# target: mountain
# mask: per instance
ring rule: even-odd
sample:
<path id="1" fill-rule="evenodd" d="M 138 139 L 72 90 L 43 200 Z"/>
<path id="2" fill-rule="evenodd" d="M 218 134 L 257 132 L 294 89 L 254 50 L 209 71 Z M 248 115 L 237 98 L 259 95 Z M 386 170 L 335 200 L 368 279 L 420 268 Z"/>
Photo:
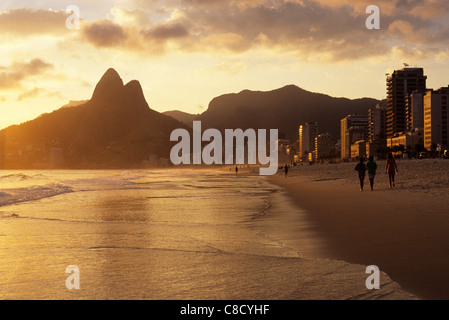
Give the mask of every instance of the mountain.
<path id="1" fill-rule="evenodd" d="M 140 83 L 134 80 L 125 85 L 117 72 L 113 69 L 109 69 L 98 83 L 90 100 L 75 106 L 65 106 L 49 114 L 44 114 L 33 120 L 20 125 L 12 126 L 0 131 L 0 168 L 28 168 L 56 166 L 63 168 L 125 168 L 138 166 L 152 155 L 156 155 L 160 158 L 168 158 L 172 145 L 170 141 L 170 133 L 177 128 L 186 128 L 181 122 L 150 109 L 145 99 Z"/>
<path id="2" fill-rule="evenodd" d="M 216 98 L 211 101 L 207 110 L 198 117 L 204 128 L 216 128 L 221 130 L 229 128 L 256 129 L 279 129 L 280 136 L 294 141 L 298 140 L 299 125 L 309 122 L 318 122 L 319 133 L 329 132 L 335 141 L 339 139 L 340 133 L 340 120 L 350 114 L 367 114 L 369 109 L 381 101 L 367 98 L 352 100 L 344 98 L 336 98 L 323 94 L 310 92 L 293 85 L 289 85 L 279 89 L 267 92 L 245 90 L 236 94 L 227 94 Z"/>
<path id="3" fill-rule="evenodd" d="M 90 100 L 85 100 L 75 101 L 71 100 L 70 102 L 69 100 L 69 103 L 61 107 L 61 108 L 70 107 L 78 106 L 84 104 L 88 102 Z"/>
<path id="4" fill-rule="evenodd" d="M 163 114 L 171 117 L 181 122 L 190 127 L 192 127 L 193 123 L 194 120 L 199 117 L 199 114 L 197 115 L 192 114 L 183 112 L 182 111 L 178 111 L 174 110 L 176 111 L 171 111 L 163 112 Z"/>

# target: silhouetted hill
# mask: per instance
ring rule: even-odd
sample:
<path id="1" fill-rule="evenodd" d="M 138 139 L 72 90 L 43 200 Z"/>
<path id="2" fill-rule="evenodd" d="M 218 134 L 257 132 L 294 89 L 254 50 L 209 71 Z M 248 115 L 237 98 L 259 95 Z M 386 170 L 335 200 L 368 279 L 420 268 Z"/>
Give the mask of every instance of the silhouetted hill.
<path id="1" fill-rule="evenodd" d="M 132 81 L 125 85 L 115 69 L 109 69 L 103 76 L 95 89 L 91 100 L 83 104 L 75 106 L 66 106 L 48 114 L 44 114 L 33 120 L 20 125 L 12 126 L 0 131 L 0 164 L 4 167 L 24 168 L 44 166 L 51 163 L 63 168 L 121 168 L 137 166 L 154 154 L 162 158 L 168 158 L 172 145 L 170 141 L 170 134 L 174 129 L 186 127 L 178 121 L 159 113 L 149 108 L 138 81 Z M 63 152 L 63 163 L 59 163 L 61 152 Z"/>
<path id="2" fill-rule="evenodd" d="M 200 114 L 196 115 L 192 114 L 183 112 L 182 111 L 178 111 L 174 110 L 176 111 L 171 111 L 163 112 L 163 114 L 171 117 L 181 122 L 190 127 L 192 127 L 193 121 L 200 116 L 198 115 Z"/>
<path id="3" fill-rule="evenodd" d="M 373 107 L 380 101 L 368 98 L 352 100 L 344 98 L 335 98 L 327 95 L 306 91 L 294 85 L 290 85 L 279 89 L 267 92 L 245 90 L 237 94 L 226 94 L 212 100 L 207 111 L 200 115 L 199 119 L 205 128 L 216 128 L 221 130 L 231 128 L 277 129 L 293 142 L 297 140 L 299 125 L 309 122 L 318 122 L 320 133 L 330 132 L 335 140 L 339 140 L 340 132 L 340 120 L 349 114 L 367 114 L 369 108 Z"/>
<path id="4" fill-rule="evenodd" d="M 90 100 L 81 100 L 79 101 L 69 101 L 69 103 L 61 107 L 62 108 L 78 106 L 84 104 L 88 102 Z"/>

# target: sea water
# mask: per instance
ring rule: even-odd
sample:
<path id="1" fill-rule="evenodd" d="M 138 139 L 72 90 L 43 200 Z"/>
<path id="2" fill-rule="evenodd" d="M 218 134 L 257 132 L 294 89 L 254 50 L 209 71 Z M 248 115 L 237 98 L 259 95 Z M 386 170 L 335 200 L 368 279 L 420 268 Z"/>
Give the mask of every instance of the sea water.
<path id="1" fill-rule="evenodd" d="M 237 175 L 221 172 L 202 170 L 65 171 L 0 171 L 0 299 L 246 299 L 345 299 L 404 298 L 408 297 L 388 276 L 382 275 L 382 290 L 370 291 L 366 288 L 366 267 L 326 259 L 326 242 L 316 237 L 307 221 L 307 213 L 293 205 L 280 187 L 270 184 L 266 177 Z M 80 290 L 69 290 L 66 286 L 67 266 L 77 266 L 80 271 Z"/>

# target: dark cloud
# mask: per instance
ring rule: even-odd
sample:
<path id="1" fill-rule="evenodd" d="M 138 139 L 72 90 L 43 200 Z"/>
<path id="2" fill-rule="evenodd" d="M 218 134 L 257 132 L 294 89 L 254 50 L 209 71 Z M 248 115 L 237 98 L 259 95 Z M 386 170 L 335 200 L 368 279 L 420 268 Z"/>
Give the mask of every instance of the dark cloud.
<path id="1" fill-rule="evenodd" d="M 8 67 L 0 67 L 0 89 L 6 89 L 19 87 L 24 80 L 28 78 L 42 74 L 54 66 L 40 59 L 34 59 L 27 63 L 21 62 L 16 62 L 12 64 Z"/>
<path id="2" fill-rule="evenodd" d="M 161 40 L 166 40 L 176 38 L 182 38 L 188 36 L 188 32 L 186 28 L 180 23 L 176 23 L 172 24 L 168 23 L 169 24 L 160 24 L 150 29 L 144 31 L 143 33 L 146 38 Z"/>
<path id="3" fill-rule="evenodd" d="M 354 8 L 347 6 L 332 8 L 324 6 L 314 1 L 292 2 L 283 2 L 279 1 L 271 7 L 267 2 L 262 3 L 255 1 L 250 5 L 243 7 L 236 3 L 229 5 L 221 10 L 212 10 L 205 6 L 190 6 L 184 9 L 182 22 L 191 26 L 195 30 L 197 47 L 202 48 L 208 47 L 217 50 L 228 50 L 236 52 L 242 52 L 257 46 L 272 48 L 295 52 L 302 55 L 313 55 L 322 54 L 337 60 L 350 59 L 379 54 L 389 49 L 379 37 L 385 34 L 387 30 L 369 33 L 365 26 L 366 15 L 356 14 Z"/>
<path id="4" fill-rule="evenodd" d="M 381 10 L 381 30 L 366 30 L 365 21 L 368 16 L 365 11 L 366 7 L 373 4 L 373 0 L 244 0 L 129 0 L 136 5 L 134 9 L 115 7 L 115 12 L 124 16 L 128 21 L 121 24 L 107 20 L 99 20 L 81 23 L 80 39 L 97 47 L 140 52 L 147 54 L 162 54 L 168 50 L 214 53 L 218 51 L 243 52 L 256 48 L 266 48 L 291 52 L 301 57 L 318 56 L 335 61 L 348 60 L 388 54 L 395 48 L 412 49 L 416 52 L 428 52 L 434 54 L 449 51 L 449 1 L 441 0 L 381 0 L 375 1 Z M 37 10 L 22 8 L 0 13 L 0 29 L 2 35 L 29 36 L 36 36 L 44 34 L 65 35 L 68 31 L 64 25 L 68 15 L 65 11 Z"/>
<path id="5" fill-rule="evenodd" d="M 96 46 L 101 47 L 111 47 L 116 46 L 122 44 L 128 38 L 123 28 L 119 25 L 112 22 L 108 20 L 102 20 L 90 24 L 84 25 L 82 29 L 82 32 L 86 40 Z"/>
<path id="6" fill-rule="evenodd" d="M 366 30 L 365 23 L 367 18 L 366 7 L 374 3 L 370 0 L 355 1 L 343 0 L 329 1 L 313 0 L 267 1 L 257 0 L 241 2 L 233 1 L 207 3 L 200 0 L 177 0 L 186 5 L 182 10 L 182 22 L 189 25 L 197 36 L 196 43 L 202 46 L 201 39 L 217 39 L 215 49 L 228 49 L 234 51 L 245 51 L 257 46 L 295 52 L 301 56 L 313 56 L 320 55 L 329 60 L 350 60 L 388 54 L 396 46 L 403 46 L 411 48 L 420 48 L 424 51 L 439 48 L 446 51 L 449 44 L 449 23 L 449 2 L 441 0 L 418 1 L 414 0 L 381 0 L 376 3 L 381 9 L 381 30 Z M 237 46 L 235 42 L 223 42 L 219 39 L 233 35 L 235 39 L 239 39 Z M 214 47 L 213 41 L 206 44 Z"/>
<path id="7" fill-rule="evenodd" d="M 367 5 L 374 4 L 372 0 L 244 0 L 129 0 L 137 7 L 133 9 L 114 8 L 131 20 L 127 25 L 121 25 L 108 20 L 100 20 L 82 23 L 80 38 L 97 47 L 104 47 L 160 54 L 168 50 L 211 52 L 226 50 L 234 52 L 244 52 L 257 47 L 272 48 L 292 52 L 302 56 L 321 54 L 332 60 L 356 59 L 385 54 L 391 51 L 394 46 L 417 48 L 431 52 L 447 51 L 449 46 L 449 0 L 378 0 L 374 2 L 381 8 L 381 30 L 369 31 L 365 28 L 366 10 Z M 64 11 L 21 8 L 0 13 L 0 34 L 17 36 L 64 35 L 68 32 L 64 24 L 69 14 Z M 161 15 L 151 22 L 151 16 L 157 12 Z"/>

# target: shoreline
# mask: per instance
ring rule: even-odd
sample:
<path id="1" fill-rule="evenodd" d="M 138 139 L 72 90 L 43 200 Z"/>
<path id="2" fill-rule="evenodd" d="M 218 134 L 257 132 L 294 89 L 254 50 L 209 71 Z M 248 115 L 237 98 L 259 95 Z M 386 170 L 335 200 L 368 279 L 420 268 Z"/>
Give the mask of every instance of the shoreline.
<path id="1" fill-rule="evenodd" d="M 0 273 L 5 275 L 1 282 L 3 289 L 0 295 L 3 299 L 71 299 L 75 293 L 77 299 L 88 300 L 96 299 L 189 300 L 287 300 L 412 299 L 385 275 L 381 276 L 382 290 L 366 291 L 366 267 L 345 262 L 311 258 L 307 252 L 301 252 L 312 238 L 302 214 L 288 198 L 283 189 L 268 182 L 267 178 L 223 176 L 213 171 L 194 172 L 186 171 L 179 177 L 173 172 L 155 177 L 149 173 L 142 178 L 139 172 L 122 175 L 118 181 L 127 182 L 133 176 L 140 185 L 126 184 L 94 175 L 76 186 L 78 191 L 34 202 L 23 203 L 6 209 L 0 222 L 2 231 L 1 252 L 7 259 L 0 264 Z M 68 265 L 80 266 L 83 291 L 69 292 L 64 285 L 66 279 L 61 276 Z M 22 265 L 40 267 L 28 268 L 26 272 L 19 272 Z M 60 175 L 62 182 L 71 181 L 71 176 Z M 13 249 L 14 257 L 8 254 Z"/>
<path id="2" fill-rule="evenodd" d="M 386 182 L 387 178 L 382 174 L 382 163 L 379 167 L 377 190 L 360 192 L 356 175 L 352 173 L 354 163 L 340 166 L 328 165 L 312 168 L 307 166 L 294 168 L 287 179 L 281 174 L 268 178 L 270 182 L 282 187 L 299 208 L 306 210 L 311 229 L 324 240 L 324 244 L 330 254 L 329 258 L 362 265 L 378 265 L 381 271 L 386 273 L 406 291 L 421 299 L 449 299 L 449 278 L 447 272 L 449 264 L 449 214 L 444 213 L 449 202 L 445 192 L 424 185 L 421 191 L 403 181 L 416 170 L 408 168 L 403 177 L 398 175 L 398 189 L 389 190 Z M 407 163 L 407 166 L 416 166 L 417 171 L 422 163 Z M 353 179 L 347 177 L 353 174 Z"/>
<path id="3" fill-rule="evenodd" d="M 249 227 L 250 232 L 259 240 L 256 252 L 264 252 L 262 256 L 252 254 L 242 255 L 238 252 L 227 252 L 225 256 L 245 260 L 244 256 L 253 258 L 247 269 L 248 275 L 254 280 L 265 282 L 264 278 L 259 278 L 258 272 L 270 277 L 268 288 L 285 288 L 282 292 L 275 294 L 260 287 L 255 287 L 256 291 L 241 291 L 250 297 L 263 298 L 281 297 L 291 299 L 417 299 L 416 295 L 407 290 L 400 288 L 397 279 L 393 279 L 388 271 L 381 268 L 382 274 L 381 278 L 382 290 L 366 292 L 365 283 L 367 276 L 365 272 L 366 266 L 376 263 L 356 262 L 350 261 L 344 257 L 336 254 L 336 249 L 328 244 L 329 238 L 321 234 L 322 226 L 316 223 L 312 216 L 313 211 L 296 202 L 282 185 L 288 182 L 295 184 L 303 179 L 306 172 L 312 169 L 308 167 L 294 169 L 291 174 L 297 176 L 286 180 L 283 175 L 272 177 L 262 177 L 263 181 L 262 185 L 269 184 L 263 190 L 275 189 L 267 197 L 267 206 L 258 214 L 244 218 L 242 226 Z M 197 176 L 209 176 L 223 175 L 231 177 L 230 181 L 235 181 L 228 168 L 220 171 L 210 170 L 199 172 Z M 227 251 L 230 244 L 218 237 L 218 242 L 211 247 L 221 248 L 218 252 Z M 240 177 L 259 176 L 253 172 L 252 167 L 239 173 Z M 59 216 L 59 209 L 55 208 L 56 216 L 44 216 L 52 219 Z M 211 245 L 209 242 L 204 257 L 210 254 Z M 59 200 L 45 200 L 58 206 Z M 243 232 L 234 234 L 235 239 L 239 239 Z M 24 220 L 14 219 L 13 221 L 19 225 Z M 30 215 L 18 213 L 17 217 L 27 217 Z M 278 270 L 282 277 L 271 271 Z M 200 177 L 201 187 L 205 181 Z M 252 178 L 256 184 L 261 180 Z M 36 203 L 36 207 L 39 211 L 40 205 Z M 178 259 L 185 260 L 181 254 Z M 187 172 L 188 176 L 196 171 Z M 24 206 L 33 206 L 30 202 Z M 143 196 L 143 203 L 148 200 Z M 138 191 L 130 191 L 133 195 Z M 280 253 L 272 255 L 272 251 Z M 213 296 L 219 298 L 229 296 Z M 284 290 L 288 286 L 290 291 Z M 223 261 L 236 261 L 224 259 Z M 252 188 L 250 183 L 247 188 Z"/>

